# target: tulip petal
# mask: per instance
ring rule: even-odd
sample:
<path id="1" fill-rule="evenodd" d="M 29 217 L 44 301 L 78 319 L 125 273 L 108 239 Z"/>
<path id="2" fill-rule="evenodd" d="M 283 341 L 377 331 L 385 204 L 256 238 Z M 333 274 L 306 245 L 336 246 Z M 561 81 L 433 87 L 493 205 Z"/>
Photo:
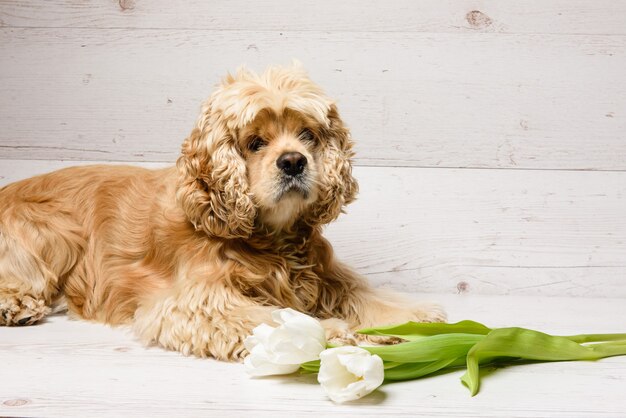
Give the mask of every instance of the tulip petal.
<path id="1" fill-rule="evenodd" d="M 244 345 L 250 354 L 244 362 L 248 373 L 256 376 L 278 374 L 283 374 L 295 372 L 301 364 L 319 359 L 319 353 L 325 349 L 326 343 L 324 330 L 317 319 L 288 308 L 274 311 L 272 315 L 273 320 L 278 323 L 278 327 L 262 324 L 253 329 L 253 334 L 244 340 Z"/>
<path id="2" fill-rule="evenodd" d="M 383 383 L 384 375 L 384 366 L 381 358 L 359 347 L 343 346 L 323 351 L 320 355 L 320 366 L 318 376 L 319 382 L 333 401 L 339 403 L 361 398 L 374 390 Z"/>
<path id="3" fill-rule="evenodd" d="M 269 362 L 260 356 L 251 355 L 245 358 L 244 363 L 247 373 L 253 376 L 262 376 L 277 375 L 290 374 L 295 372 L 300 368 L 299 364 L 288 364 L 282 365 Z"/>
<path id="4" fill-rule="evenodd" d="M 318 320 L 308 315 L 301 313 L 290 308 L 275 310 L 272 314 L 272 319 L 276 322 L 292 332 L 296 332 L 303 333 L 319 340 L 324 340 L 324 346 L 325 344 L 325 331 Z"/>
<path id="5" fill-rule="evenodd" d="M 275 329 L 275 328 L 267 324 L 263 323 L 256 327 L 253 331 L 253 336 L 257 339 L 259 343 L 263 344 L 267 344 L 271 337 Z"/>

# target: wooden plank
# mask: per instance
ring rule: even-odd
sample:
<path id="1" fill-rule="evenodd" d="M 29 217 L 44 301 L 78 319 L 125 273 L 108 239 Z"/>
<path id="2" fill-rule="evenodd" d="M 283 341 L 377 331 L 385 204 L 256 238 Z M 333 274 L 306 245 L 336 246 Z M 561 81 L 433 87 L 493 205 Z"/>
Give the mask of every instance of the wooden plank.
<path id="1" fill-rule="evenodd" d="M 201 103 L 221 76 L 245 62 L 258 70 L 270 63 L 287 63 L 296 56 L 309 66 L 311 76 L 339 101 L 340 109 L 357 140 L 357 164 L 429 167 L 476 167 L 615 170 L 626 170 L 626 77 L 626 36 L 462 34 L 279 32 L 176 30 L 4 29 L 0 29 L 0 110 L 0 158 L 153 161 L 174 161 L 183 138 L 190 132 Z"/>
<path id="2" fill-rule="evenodd" d="M 153 28 L 235 30 L 250 28 L 260 31 L 395 31 L 418 32 L 477 32 L 597 34 L 626 34 L 626 3 L 622 1 L 601 0 L 597 1 L 579 0 L 540 0 L 517 2 L 513 0 L 487 1 L 466 0 L 456 1 L 424 0 L 398 0 L 391 2 L 352 0 L 337 2 L 326 0 L 301 2 L 260 0 L 252 3 L 241 0 L 231 0 L 174 2 L 166 0 L 121 0 L 101 1 L 91 0 L 78 2 L 70 0 L 4 0 L 0 5 L 0 18 L 5 27 L 34 27 Z"/>
<path id="3" fill-rule="evenodd" d="M 156 348 L 143 349 L 125 329 L 113 329 L 97 324 L 69 320 L 64 316 L 54 316 L 39 326 L 15 328 L 0 327 L 0 356 L 3 365 L 0 383 L 0 416 L 90 417 L 117 416 L 189 416 L 212 415 L 235 417 L 252 414 L 263 417 L 292 416 L 403 416 L 424 417 L 443 416 L 466 417 L 474 416 L 559 417 L 622 417 L 626 406 L 622 391 L 626 381 L 626 357 L 616 357 L 594 362 L 568 362 L 513 366 L 485 373 L 480 393 L 473 399 L 459 381 L 461 371 L 415 381 L 385 385 L 375 393 L 356 402 L 342 405 L 332 405 L 312 376 L 291 376 L 261 379 L 247 377 L 241 365 L 185 357 Z M 623 332 L 626 327 L 626 309 L 622 299 L 508 297 L 488 297 L 476 295 L 438 295 L 437 299 L 445 305 L 452 321 L 471 318 L 495 326 L 523 326 L 560 334 Z"/>
<path id="4" fill-rule="evenodd" d="M 380 167 L 356 167 L 355 173 L 360 182 L 360 197 L 337 222 L 329 226 L 326 232 L 340 258 L 370 279 L 375 284 L 413 292 L 551 296 L 626 297 L 624 279 L 626 272 L 626 172 L 602 172 L 515 170 L 427 169 Z M 0 184 L 69 165 L 74 162 L 0 160 Z"/>
<path id="5" fill-rule="evenodd" d="M 348 210 L 348 214 L 329 228 L 328 233 L 340 256 L 376 282 L 412 291 L 453 292 L 477 292 L 483 294 L 506 294 L 626 297 L 625 277 L 626 233 L 626 173 L 494 170 L 468 170 L 363 168 L 356 171 L 361 183 L 360 199 Z"/>

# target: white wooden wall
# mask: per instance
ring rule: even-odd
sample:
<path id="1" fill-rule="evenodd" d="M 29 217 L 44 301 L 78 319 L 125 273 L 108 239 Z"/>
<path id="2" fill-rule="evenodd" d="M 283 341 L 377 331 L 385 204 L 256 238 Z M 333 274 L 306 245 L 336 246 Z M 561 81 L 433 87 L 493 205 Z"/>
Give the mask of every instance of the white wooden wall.
<path id="1" fill-rule="evenodd" d="M 130 162 L 148 166 L 172 163 L 195 120 L 200 104 L 223 75 L 244 63 L 259 71 L 269 64 L 301 60 L 314 78 L 335 98 L 358 143 L 356 173 L 361 185 L 361 197 L 341 220 L 327 229 L 340 256 L 376 283 L 415 292 L 611 297 L 626 297 L 626 1 L 608 0 L 449 1 L 435 0 L 258 1 L 228 0 L 0 0 L 0 184 L 65 166 L 90 162 Z"/>

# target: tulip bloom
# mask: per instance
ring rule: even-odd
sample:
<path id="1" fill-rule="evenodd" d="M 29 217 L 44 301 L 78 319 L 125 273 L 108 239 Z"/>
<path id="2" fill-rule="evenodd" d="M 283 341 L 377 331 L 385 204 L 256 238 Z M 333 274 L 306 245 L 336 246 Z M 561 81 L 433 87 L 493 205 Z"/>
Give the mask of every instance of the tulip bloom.
<path id="1" fill-rule="evenodd" d="M 570 336 L 553 336 L 536 331 L 517 327 L 492 329 L 473 321 L 463 321 L 453 324 L 408 322 L 404 324 L 371 328 L 360 330 L 360 334 L 401 338 L 406 341 L 397 345 L 364 347 L 344 346 L 326 349 L 325 333 L 320 321 L 291 309 L 280 309 L 271 315 L 280 326 L 274 328 L 264 323 L 253 330 L 253 334 L 244 343 L 250 354 L 244 361 L 249 374 L 256 376 L 293 373 L 299 369 L 308 373 L 318 373 L 318 381 L 333 401 L 339 403 L 358 399 L 372 392 L 386 379 L 390 381 L 415 379 L 443 370 L 455 370 L 462 365 L 468 369 L 461 381 L 470 389 L 472 396 L 478 392 L 480 384 L 480 365 L 500 363 L 504 360 L 560 361 L 581 360 L 594 360 L 611 356 L 626 355 L 626 334 L 586 334 Z"/>
<path id="2" fill-rule="evenodd" d="M 288 308 L 272 312 L 272 319 L 280 325 L 276 328 L 266 324 L 262 324 L 253 330 L 253 334 L 245 340 L 244 345 L 250 354 L 244 361 L 248 373 L 254 376 L 261 376 L 293 373 L 299 369 L 302 363 L 318 359 L 320 354 L 326 347 L 325 331 L 319 321 L 309 316 Z"/>
<path id="3" fill-rule="evenodd" d="M 379 356 L 371 354 L 363 348 L 352 346 L 343 346 L 326 350 L 320 353 L 320 364 L 318 376 L 319 382 L 333 401 L 339 403 L 358 399 L 372 392 L 382 384 L 384 379 L 384 372 L 383 361 Z"/>

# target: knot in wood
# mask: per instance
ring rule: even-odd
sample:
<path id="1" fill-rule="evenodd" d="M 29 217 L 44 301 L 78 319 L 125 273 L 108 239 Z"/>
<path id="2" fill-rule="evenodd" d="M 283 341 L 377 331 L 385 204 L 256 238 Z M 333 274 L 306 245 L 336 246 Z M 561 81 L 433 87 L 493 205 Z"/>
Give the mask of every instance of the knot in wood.
<path id="1" fill-rule="evenodd" d="M 466 19 L 471 26 L 476 29 L 484 28 L 490 26 L 493 22 L 491 18 L 482 12 L 477 10 L 474 10 L 467 13 Z"/>

